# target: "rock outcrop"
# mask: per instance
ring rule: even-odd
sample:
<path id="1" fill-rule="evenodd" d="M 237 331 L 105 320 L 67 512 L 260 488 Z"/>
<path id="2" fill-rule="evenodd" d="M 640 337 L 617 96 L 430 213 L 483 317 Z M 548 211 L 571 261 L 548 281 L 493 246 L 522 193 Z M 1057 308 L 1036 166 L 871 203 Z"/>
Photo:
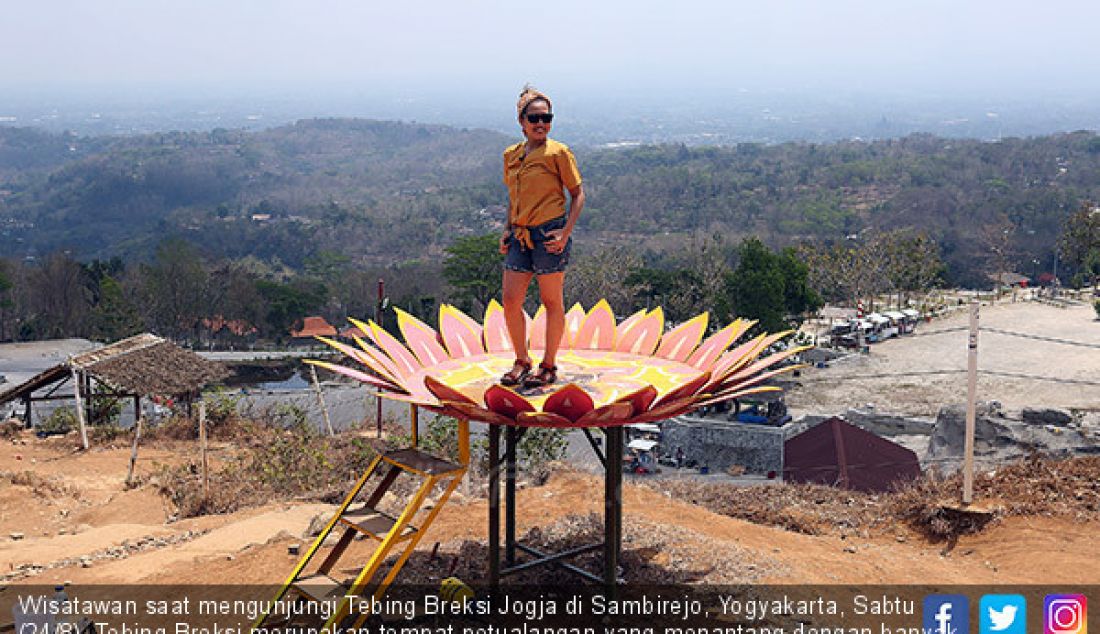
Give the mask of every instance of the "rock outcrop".
<path id="1" fill-rule="evenodd" d="M 990 468 L 1035 453 L 1055 457 L 1063 457 L 1100 453 L 1100 427 L 1085 417 L 1053 409 L 1025 409 L 1017 412 L 1005 410 L 997 401 L 977 403 L 975 424 L 975 461 L 978 468 Z M 965 443 L 966 406 L 961 403 L 942 407 L 937 417 L 924 461 L 937 466 L 944 471 L 954 471 L 962 463 Z"/>

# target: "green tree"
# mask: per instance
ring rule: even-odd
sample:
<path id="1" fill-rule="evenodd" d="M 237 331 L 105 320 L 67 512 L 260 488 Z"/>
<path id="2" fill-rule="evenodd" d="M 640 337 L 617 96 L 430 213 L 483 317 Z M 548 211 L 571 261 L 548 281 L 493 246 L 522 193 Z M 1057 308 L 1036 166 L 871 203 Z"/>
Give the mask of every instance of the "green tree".
<path id="1" fill-rule="evenodd" d="M 459 295 L 458 303 L 469 312 L 473 307 L 470 302 L 475 302 L 483 309 L 488 306 L 489 301 L 497 295 L 502 283 L 502 257 L 498 251 L 499 234 L 491 233 L 486 235 L 460 237 L 446 248 L 447 255 L 444 261 L 443 274 L 448 283 Z"/>
<path id="2" fill-rule="evenodd" d="M 906 296 L 915 293 L 923 293 L 932 289 L 937 283 L 944 269 L 938 244 L 925 233 L 909 229 L 900 229 L 879 235 L 885 276 L 891 291 L 897 293 L 899 310 L 905 305 Z"/>
<path id="3" fill-rule="evenodd" d="M 808 284 L 809 266 L 799 258 L 797 248 L 789 247 L 778 253 L 778 264 L 784 280 L 784 305 L 787 315 L 800 316 L 816 311 L 824 304 L 820 296 Z"/>
<path id="4" fill-rule="evenodd" d="M 1100 285 L 1100 208 L 1089 201 L 1084 201 L 1078 210 L 1065 220 L 1059 242 L 1060 256 L 1074 267 L 1080 280 L 1090 279 L 1093 287 Z"/>
<path id="5" fill-rule="evenodd" d="M 29 289 L 31 309 L 31 319 L 23 325 L 27 335 L 38 338 L 53 338 L 81 336 L 91 304 L 91 295 L 87 282 L 87 274 L 84 268 L 67 254 L 53 253 L 32 270 L 29 279 Z"/>
<path id="6" fill-rule="evenodd" d="M 256 284 L 257 291 L 267 305 L 266 319 L 262 327 L 263 334 L 274 339 L 283 340 L 288 337 L 290 330 L 294 323 L 324 305 L 327 298 L 325 286 L 316 280 L 298 279 L 286 284 L 268 280 L 259 280 Z"/>
<path id="7" fill-rule="evenodd" d="M 142 322 L 136 306 L 126 295 L 122 285 L 112 277 L 106 276 L 99 281 L 97 294 L 98 301 L 91 311 L 90 320 L 90 334 L 93 339 L 105 342 L 112 342 L 139 333 L 142 329 Z"/>
<path id="8" fill-rule="evenodd" d="M 6 341 L 10 340 L 12 336 L 9 328 L 9 323 L 15 304 L 13 295 L 14 283 L 8 269 L 8 262 L 5 260 L 0 260 L 0 341 Z"/>
<path id="9" fill-rule="evenodd" d="M 143 304 L 148 312 L 146 321 L 159 333 L 177 337 L 189 337 L 194 335 L 194 330 L 206 311 L 205 298 L 209 277 L 202 259 L 195 246 L 183 240 L 174 238 L 163 241 L 158 245 L 153 263 L 144 267 L 142 272 Z"/>
<path id="10" fill-rule="evenodd" d="M 789 328 L 790 320 L 797 320 L 806 313 L 821 307 L 821 298 L 809 287 L 808 278 L 809 267 L 799 258 L 796 250 L 790 247 L 779 253 L 773 252 L 757 238 L 753 237 L 743 241 L 739 249 L 739 262 L 737 268 L 727 278 L 727 289 L 731 296 L 735 310 L 739 316 L 759 320 L 758 328 L 771 333 Z"/>
<path id="11" fill-rule="evenodd" d="M 587 308 L 592 306 L 601 299 L 606 299 L 616 314 L 622 318 L 634 310 L 635 296 L 627 281 L 633 271 L 641 267 L 643 261 L 635 252 L 625 249 L 599 249 L 594 254 L 578 257 L 568 274 L 568 282 L 565 287 L 567 308 L 577 301 Z"/>

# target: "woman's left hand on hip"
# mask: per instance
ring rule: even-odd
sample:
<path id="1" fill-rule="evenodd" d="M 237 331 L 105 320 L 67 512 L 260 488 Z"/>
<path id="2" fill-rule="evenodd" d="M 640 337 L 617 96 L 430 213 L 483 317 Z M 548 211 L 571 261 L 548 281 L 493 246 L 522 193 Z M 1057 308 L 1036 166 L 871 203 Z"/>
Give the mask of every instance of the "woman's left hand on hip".
<path id="1" fill-rule="evenodd" d="M 569 236 L 566 234 L 564 229 L 557 229 L 546 232 L 547 239 L 545 243 L 546 250 L 550 253 L 557 254 L 563 252 L 568 242 Z"/>

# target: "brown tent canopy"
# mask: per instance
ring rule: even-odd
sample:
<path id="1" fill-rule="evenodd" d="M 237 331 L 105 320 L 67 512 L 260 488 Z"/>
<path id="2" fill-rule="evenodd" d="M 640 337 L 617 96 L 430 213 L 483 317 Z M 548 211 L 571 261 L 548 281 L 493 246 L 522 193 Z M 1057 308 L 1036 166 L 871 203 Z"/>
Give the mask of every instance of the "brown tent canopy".
<path id="1" fill-rule="evenodd" d="M 899 483 L 919 477 L 921 473 L 918 457 L 913 451 L 838 418 L 833 417 L 786 441 L 784 445 L 784 479 L 788 481 L 833 485 L 868 492 L 880 492 L 889 490 Z"/>

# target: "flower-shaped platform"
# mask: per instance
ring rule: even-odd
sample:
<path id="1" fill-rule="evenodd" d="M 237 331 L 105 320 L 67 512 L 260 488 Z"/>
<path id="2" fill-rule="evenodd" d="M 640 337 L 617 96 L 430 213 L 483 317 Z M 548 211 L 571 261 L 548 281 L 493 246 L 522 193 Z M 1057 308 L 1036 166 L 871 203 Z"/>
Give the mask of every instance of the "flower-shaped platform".
<path id="1" fill-rule="evenodd" d="M 566 314 L 566 329 L 558 356 L 559 383 L 534 389 L 512 389 L 499 384 L 499 377 L 510 369 L 515 359 L 500 304 L 492 301 L 481 324 L 452 306 L 441 306 L 438 331 L 398 308 L 398 323 L 404 344 L 376 324 L 351 320 L 370 340 L 355 337 L 356 347 L 323 337 L 317 337 L 362 365 L 368 371 L 316 360 L 306 361 L 378 388 L 384 397 L 409 402 L 441 413 L 494 424 L 553 427 L 587 427 L 621 425 L 667 419 L 705 405 L 778 388 L 761 385 L 773 376 L 798 366 L 774 366 L 807 347 L 792 348 L 766 356 L 761 355 L 790 332 L 761 335 L 730 349 L 756 322 L 739 319 L 703 340 L 709 318 L 705 312 L 665 333 L 663 310 L 639 311 L 618 324 L 608 303 L 602 300 L 586 313 L 578 303 Z M 529 348 L 536 362 L 545 348 L 545 311 L 541 306 L 533 318 L 528 317 Z"/>

